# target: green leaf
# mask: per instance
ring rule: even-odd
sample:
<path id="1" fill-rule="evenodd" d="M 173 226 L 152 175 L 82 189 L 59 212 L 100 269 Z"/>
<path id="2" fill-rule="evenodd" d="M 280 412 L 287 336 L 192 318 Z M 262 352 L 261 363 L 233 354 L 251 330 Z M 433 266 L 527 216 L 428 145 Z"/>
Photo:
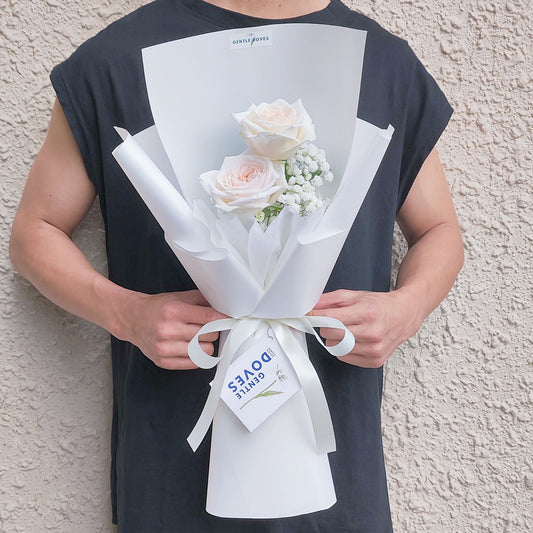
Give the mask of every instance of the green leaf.
<path id="1" fill-rule="evenodd" d="M 250 399 L 244 404 L 239 408 L 242 409 L 248 405 L 251 402 L 256 399 L 260 397 L 264 397 L 273 395 L 282 394 L 282 392 L 275 391 L 271 391 L 270 388 L 275 384 L 277 380 L 275 380 L 262 391 Z"/>
<path id="2" fill-rule="evenodd" d="M 262 392 L 255 396 L 255 398 L 270 396 L 284 393 L 280 391 L 268 390 L 269 391 Z"/>

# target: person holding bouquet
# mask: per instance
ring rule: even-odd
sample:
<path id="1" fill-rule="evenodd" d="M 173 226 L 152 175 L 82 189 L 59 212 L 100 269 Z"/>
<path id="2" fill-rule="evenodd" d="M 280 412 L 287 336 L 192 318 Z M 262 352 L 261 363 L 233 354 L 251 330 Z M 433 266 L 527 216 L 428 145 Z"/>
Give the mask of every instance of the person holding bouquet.
<path id="1" fill-rule="evenodd" d="M 46 140 L 33 165 L 13 226 L 10 253 L 15 268 L 49 299 L 73 313 L 105 328 L 112 336 L 114 398 L 112 440 L 112 500 L 114 521 L 122 532 L 305 532 L 335 533 L 341 531 L 379 533 L 392 531 L 381 436 L 380 410 L 384 364 L 398 346 L 417 332 L 423 321 L 448 293 L 464 261 L 462 241 L 453 203 L 435 145 L 453 112 L 445 97 L 405 41 L 391 35 L 373 21 L 353 11 L 338 0 L 209 0 L 157 0 L 129 14 L 82 45 L 69 59 L 54 68 L 50 77 L 57 95 Z M 209 447 L 205 441 L 195 455 L 186 444 L 187 435 L 201 409 L 212 373 L 197 368 L 188 355 L 188 344 L 203 325 L 225 317 L 208 303 L 167 246 L 160 227 L 109 155 L 119 142 L 112 126 L 125 123 L 130 131 L 139 131 L 151 125 L 152 118 L 142 71 L 141 50 L 148 46 L 211 32 L 289 22 L 336 25 L 365 30 L 367 37 L 358 116 L 382 127 L 392 123 L 395 133 L 320 300 L 309 314 L 337 318 L 355 335 L 356 343 L 350 354 L 334 359 L 315 340 L 308 340 L 310 357 L 322 381 L 330 408 L 338 444 L 330 458 L 338 501 L 332 508 L 308 515 L 268 520 L 221 519 L 204 512 L 204 493 Z M 70 238 L 98 195 L 106 229 L 109 278 L 96 272 Z M 395 219 L 410 246 L 398 273 L 394 290 L 390 290 L 393 231 Z M 343 334 L 338 329 L 320 329 L 327 346 L 335 345 Z M 200 338 L 203 350 L 214 355 L 217 337 L 213 332 Z"/>

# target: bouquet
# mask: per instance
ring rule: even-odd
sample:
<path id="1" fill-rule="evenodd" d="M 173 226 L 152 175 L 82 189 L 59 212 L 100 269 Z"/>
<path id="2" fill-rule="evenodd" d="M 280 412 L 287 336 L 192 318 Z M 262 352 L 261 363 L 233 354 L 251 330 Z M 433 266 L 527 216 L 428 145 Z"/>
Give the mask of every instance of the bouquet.
<path id="1" fill-rule="evenodd" d="M 230 318 L 205 325 L 198 334 L 216 331 L 223 333 L 218 357 L 203 354 L 196 337 L 189 345 L 189 355 L 200 368 L 218 367 L 203 411 L 188 440 L 195 450 L 213 423 L 206 510 L 213 515 L 240 518 L 274 518 L 309 513 L 330 507 L 336 500 L 327 453 L 335 451 L 335 440 L 327 403 L 317 375 L 307 355 L 305 333 L 317 336 L 314 327 L 345 327 L 330 318 L 306 316 L 320 298 L 347 235 L 389 143 L 394 128 L 382 129 L 356 118 L 365 36 L 365 32 L 330 26 L 299 24 L 267 26 L 275 45 L 234 50 L 227 44 L 235 41 L 233 30 L 195 37 L 144 49 L 143 54 L 146 81 L 155 125 L 133 136 L 118 128 L 124 141 L 112 153 L 164 230 L 168 244 L 211 305 Z M 285 402 L 252 431 L 220 397 L 227 391 L 241 394 L 249 405 L 260 406 L 265 397 Z M 259 79 L 258 70 L 276 63 L 276 75 L 262 78 L 260 86 L 221 83 L 206 97 L 206 76 L 220 75 L 219 80 Z M 347 332 L 339 345 L 326 348 L 334 355 L 344 355 L 352 349 L 354 338 Z M 245 154 L 225 158 L 241 146 L 242 140 L 228 119 L 236 119 L 249 148 Z M 315 145 L 315 128 L 306 109 L 309 104 L 331 164 Z M 274 101 L 231 116 L 232 110 L 245 108 L 255 95 L 262 101 Z M 196 109 L 208 110 L 209 127 L 199 123 Z M 312 69 L 322 73 L 314 85 L 306 82 Z M 296 391 L 281 395 L 286 382 L 296 383 Z M 281 353 L 291 364 L 271 365 Z M 180 65 L 173 79 L 167 65 Z M 278 68 L 279 58 L 288 56 L 293 59 Z M 335 61 L 323 51 L 335 49 Z M 252 397 L 244 395 L 262 383 Z M 241 30 L 259 34 L 264 28 Z M 323 96 L 328 91 L 332 96 L 325 105 Z M 328 202 L 318 188 L 332 196 Z M 194 49 L 195 63 L 187 61 Z M 235 374 L 233 364 L 242 369 Z"/>

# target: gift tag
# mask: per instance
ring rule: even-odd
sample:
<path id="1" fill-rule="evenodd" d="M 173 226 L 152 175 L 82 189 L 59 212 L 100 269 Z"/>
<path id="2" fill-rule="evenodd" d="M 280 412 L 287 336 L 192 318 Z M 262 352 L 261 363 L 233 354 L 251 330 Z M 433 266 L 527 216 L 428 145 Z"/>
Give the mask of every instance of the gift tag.
<path id="1" fill-rule="evenodd" d="M 266 335 L 255 342 L 236 359 L 229 367 L 222 391 L 221 397 L 228 406 L 251 432 L 291 398 L 301 387 L 297 376 L 288 358 L 270 328 Z"/>

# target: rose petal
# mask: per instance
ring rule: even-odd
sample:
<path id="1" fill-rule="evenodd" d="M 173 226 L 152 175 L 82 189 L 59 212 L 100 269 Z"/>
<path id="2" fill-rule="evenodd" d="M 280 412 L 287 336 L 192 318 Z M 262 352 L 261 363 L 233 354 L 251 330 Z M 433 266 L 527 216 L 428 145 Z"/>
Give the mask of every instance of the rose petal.
<path id="1" fill-rule="evenodd" d="M 234 211 L 244 213 L 257 213 L 272 203 L 272 197 L 277 197 L 286 186 L 283 164 L 275 164 L 265 157 L 246 154 L 225 158 L 220 170 L 203 173 L 200 177 L 200 181 L 204 189 L 210 196 L 218 209 L 227 212 Z"/>

